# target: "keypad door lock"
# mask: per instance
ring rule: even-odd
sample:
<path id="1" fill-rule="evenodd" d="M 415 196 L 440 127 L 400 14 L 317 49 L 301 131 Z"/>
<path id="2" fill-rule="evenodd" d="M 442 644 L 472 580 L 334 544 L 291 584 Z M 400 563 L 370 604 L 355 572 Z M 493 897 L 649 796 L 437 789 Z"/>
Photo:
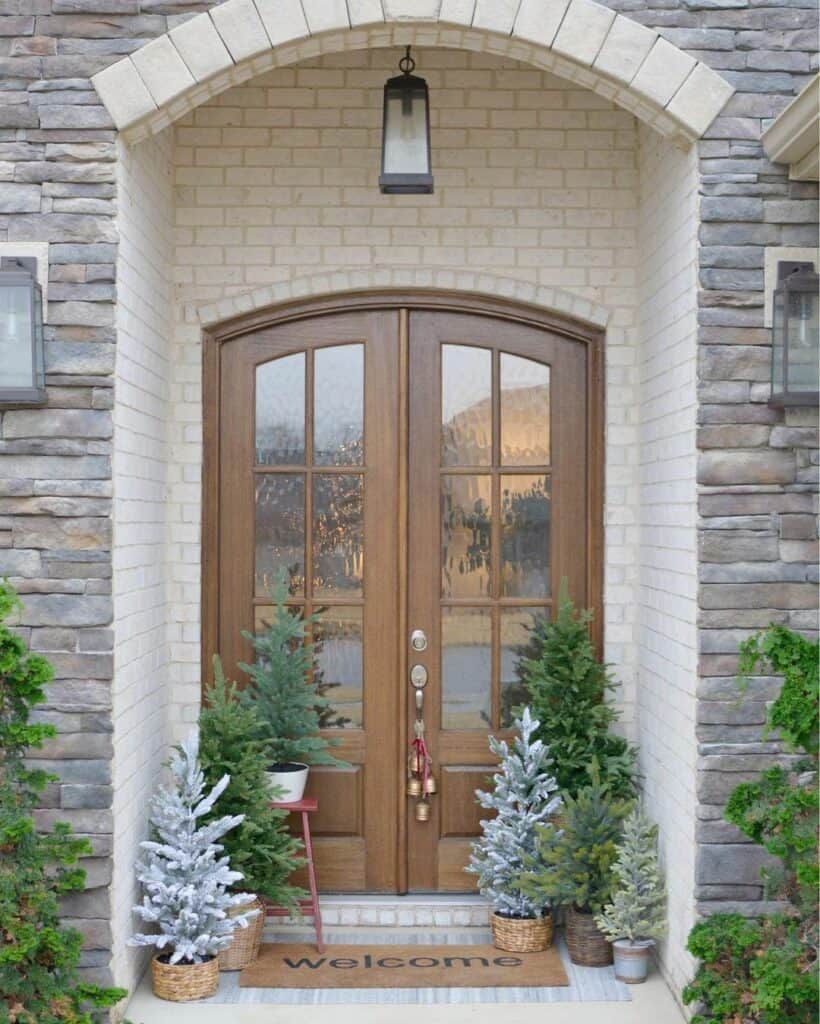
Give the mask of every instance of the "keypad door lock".
<path id="1" fill-rule="evenodd" d="M 411 633 L 410 642 L 413 650 L 420 652 L 427 649 L 428 644 L 426 635 L 423 630 L 416 629 Z"/>

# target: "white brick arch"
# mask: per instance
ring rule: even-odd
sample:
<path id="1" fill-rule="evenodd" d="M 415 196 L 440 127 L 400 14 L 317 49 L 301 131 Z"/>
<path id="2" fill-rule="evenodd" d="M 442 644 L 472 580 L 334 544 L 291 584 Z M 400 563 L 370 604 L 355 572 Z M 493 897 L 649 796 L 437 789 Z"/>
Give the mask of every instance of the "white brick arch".
<path id="1" fill-rule="evenodd" d="M 486 295 L 553 311 L 598 327 L 606 327 L 611 315 L 611 310 L 585 298 L 557 288 L 537 285 L 494 274 L 463 269 L 435 269 L 382 266 L 378 267 L 321 272 L 226 296 L 218 301 L 185 307 L 185 320 L 208 326 L 260 309 L 303 299 L 379 291 L 414 290 L 441 291 L 466 296 Z"/>
<path id="2" fill-rule="evenodd" d="M 94 76 L 93 83 L 125 140 L 131 142 L 158 132 L 184 114 L 227 89 L 275 67 L 288 66 L 324 53 L 391 46 L 446 47 L 504 56 L 539 67 L 591 89 L 627 109 L 662 134 L 688 143 L 702 136 L 734 91 L 724 78 L 648 28 L 591 0 L 226 0 L 205 13 L 195 16 Z"/>

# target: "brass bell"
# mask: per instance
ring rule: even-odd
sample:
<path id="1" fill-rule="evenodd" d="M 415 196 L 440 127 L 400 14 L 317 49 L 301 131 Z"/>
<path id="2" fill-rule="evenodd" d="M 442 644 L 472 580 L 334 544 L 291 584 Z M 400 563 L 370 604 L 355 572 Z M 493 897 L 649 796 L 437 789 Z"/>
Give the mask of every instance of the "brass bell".
<path id="1" fill-rule="evenodd" d="M 408 780 L 406 790 L 407 796 L 415 798 L 422 796 L 422 782 L 418 777 L 414 776 Z"/>
<path id="2" fill-rule="evenodd" d="M 423 790 L 425 795 L 431 795 L 437 793 L 437 787 L 435 777 L 429 774 L 424 781 Z"/>
<path id="3" fill-rule="evenodd" d="M 421 774 L 424 769 L 423 759 L 416 750 L 412 750 L 408 758 L 408 770 L 410 774 Z"/>
<path id="4" fill-rule="evenodd" d="M 430 818 L 430 805 L 426 798 L 418 801 L 415 808 L 415 819 L 420 822 L 427 822 Z"/>

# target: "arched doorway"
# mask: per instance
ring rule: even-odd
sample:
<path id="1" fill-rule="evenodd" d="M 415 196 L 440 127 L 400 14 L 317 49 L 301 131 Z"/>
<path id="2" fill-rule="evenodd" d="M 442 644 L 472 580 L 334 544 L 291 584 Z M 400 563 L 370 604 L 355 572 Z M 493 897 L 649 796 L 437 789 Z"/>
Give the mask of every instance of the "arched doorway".
<path id="1" fill-rule="evenodd" d="M 601 586 L 601 332 L 566 319 L 495 300 L 428 294 L 379 294 L 333 299 L 256 314 L 211 330 L 206 339 L 206 434 L 203 670 L 217 649 L 231 673 L 251 652 L 240 631 L 262 627 L 270 606 L 269 585 L 277 570 L 287 570 L 292 607 L 318 614 L 319 669 L 333 708 L 326 723 L 350 769 L 314 769 L 310 785 L 320 800 L 316 848 L 322 886 L 329 891 L 455 891 L 473 888 L 463 869 L 480 814 L 472 796 L 493 763 L 487 732 L 505 732 L 521 693 L 514 666 L 534 616 L 549 615 L 562 578 L 579 604 L 599 606 Z M 423 718 L 438 785 L 429 822 L 417 822 L 405 793 L 407 757 L 415 716 L 414 665 L 425 671 Z M 422 650 L 410 643 L 414 630 L 424 635 Z"/>

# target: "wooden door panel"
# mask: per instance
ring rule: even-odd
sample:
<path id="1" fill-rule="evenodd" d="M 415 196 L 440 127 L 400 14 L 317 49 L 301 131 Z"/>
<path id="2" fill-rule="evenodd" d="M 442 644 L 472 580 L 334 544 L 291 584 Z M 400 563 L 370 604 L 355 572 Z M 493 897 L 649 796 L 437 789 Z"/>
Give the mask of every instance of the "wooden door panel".
<path id="1" fill-rule="evenodd" d="M 533 615 L 551 616 L 560 580 L 566 577 L 571 595 L 580 605 L 588 602 L 587 507 L 587 345 L 530 325 L 464 313 L 410 312 L 410 481 L 408 629 L 424 629 L 429 641 L 426 651 L 410 656 L 428 670 L 424 707 L 426 738 L 439 780 L 439 794 L 432 799 L 430 821 L 418 823 L 408 800 L 409 887 L 421 891 L 470 891 L 476 882 L 463 870 L 484 812 L 475 802 L 475 788 L 484 788 L 497 763 L 488 746 L 488 732 L 509 733 L 506 708 L 519 702 L 515 678 L 509 678 L 516 642 Z"/>
<path id="2" fill-rule="evenodd" d="M 290 566 L 293 608 L 323 615 L 316 635 L 323 643 L 319 659 L 329 696 L 343 695 L 323 736 L 337 740 L 336 755 L 350 764 L 348 769 L 313 768 L 307 794 L 318 797 L 320 809 L 313 824 L 319 882 L 327 890 L 395 891 L 399 858 L 396 804 L 399 748 L 395 636 L 398 592 L 396 551 L 398 434 L 398 312 L 372 311 L 289 322 L 242 336 L 221 347 L 219 540 L 221 557 L 218 599 L 219 644 L 227 672 L 243 678 L 237 662 L 252 660 L 252 650 L 240 631 L 262 626 L 269 608 L 259 577 L 261 563 L 271 574 L 280 563 Z M 323 367 L 349 366 L 362 377 L 336 380 Z M 356 436 L 356 415 L 350 394 L 363 394 L 362 428 Z M 381 816 L 367 814 L 367 807 L 385 808 Z M 338 670 L 345 678 L 327 678 Z"/>

